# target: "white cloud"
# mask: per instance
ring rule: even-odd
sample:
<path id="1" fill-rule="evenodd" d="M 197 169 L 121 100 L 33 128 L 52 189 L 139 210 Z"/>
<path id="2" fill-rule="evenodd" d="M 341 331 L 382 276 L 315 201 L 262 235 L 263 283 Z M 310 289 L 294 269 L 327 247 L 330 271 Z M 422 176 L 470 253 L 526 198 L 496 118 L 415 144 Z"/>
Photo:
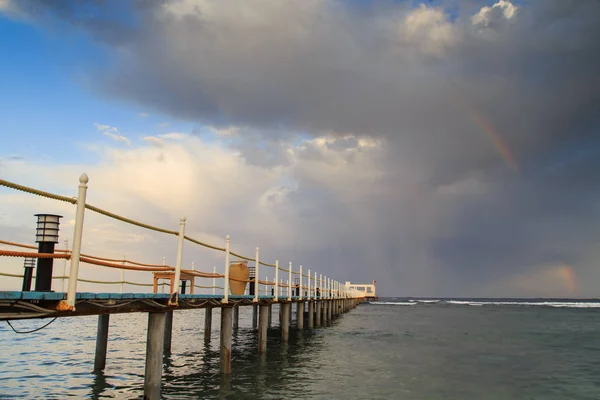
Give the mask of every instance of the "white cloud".
<path id="1" fill-rule="evenodd" d="M 142 112 L 137 115 L 142 118 L 146 118 L 149 117 L 149 114 L 144 112 Z"/>
<path id="2" fill-rule="evenodd" d="M 187 135 L 188 134 L 177 132 L 169 132 L 171 133 L 161 134 L 157 136 L 164 139 L 175 140 L 180 140 L 184 139 Z"/>
<path id="3" fill-rule="evenodd" d="M 407 41 L 417 45 L 424 53 L 442 54 L 446 47 L 455 43 L 457 39 L 457 31 L 453 24 L 447 20 L 446 16 L 443 9 L 438 7 L 429 7 L 424 4 L 420 4 L 420 6 L 407 14 L 399 28 L 400 39 L 403 43 Z"/>
<path id="4" fill-rule="evenodd" d="M 492 7 L 486 6 L 481 8 L 478 13 L 471 17 L 473 24 L 478 25 L 488 26 L 493 20 L 500 18 L 507 20 L 511 19 L 515 16 L 518 9 L 514 4 L 507 0 L 499 0 L 499 1 L 491 6 Z"/>
<path id="5" fill-rule="evenodd" d="M 104 135 L 113 139 L 119 142 L 123 142 L 130 146 L 131 144 L 130 140 L 126 137 L 120 134 L 119 130 L 115 127 L 112 127 L 108 125 L 104 125 L 96 123 L 94 123 L 96 129 Z"/>

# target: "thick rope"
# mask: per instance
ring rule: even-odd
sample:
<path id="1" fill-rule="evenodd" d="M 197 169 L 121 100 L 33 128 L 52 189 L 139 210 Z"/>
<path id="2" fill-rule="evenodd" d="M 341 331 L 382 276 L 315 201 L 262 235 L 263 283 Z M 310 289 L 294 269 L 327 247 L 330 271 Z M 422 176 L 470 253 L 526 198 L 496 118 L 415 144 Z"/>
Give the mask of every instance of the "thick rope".
<path id="1" fill-rule="evenodd" d="M 48 198 L 66 202 L 73 204 L 77 204 L 77 199 L 64 196 L 57 195 L 47 192 L 35 189 L 25 186 L 21 185 L 1 179 L 0 180 L 0 186 L 4 186 L 10 188 L 29 193 Z"/>
<path id="2" fill-rule="evenodd" d="M 154 267 L 150 268 L 144 267 L 131 266 L 119 264 L 115 264 L 101 261 L 81 256 L 79 261 L 86 263 L 101 266 L 118 269 L 130 270 L 139 271 L 150 271 L 148 272 L 157 271 L 173 271 L 173 267 Z"/>
<path id="3" fill-rule="evenodd" d="M 182 268 L 181 272 L 189 275 L 205 278 L 224 278 L 224 275 L 215 273 L 207 273 L 199 271 L 195 271 L 183 269 Z"/>
<path id="4" fill-rule="evenodd" d="M 203 242 L 201 242 L 186 235 L 184 235 L 184 239 L 185 239 L 191 242 L 199 245 L 205 247 L 213 249 L 219 251 L 223 251 L 223 252 L 227 249 L 208 244 Z"/>
<path id="5" fill-rule="evenodd" d="M 30 252 L 16 251 L 4 250 L 0 249 L 0 256 L 16 257 L 37 258 L 42 258 L 65 259 L 70 259 L 72 255 L 68 254 L 54 254 L 44 253 Z"/>
<path id="6" fill-rule="evenodd" d="M 159 232 L 178 236 L 180 232 L 173 230 L 165 229 L 130 219 L 110 212 L 86 203 L 85 208 L 108 217 L 130 224 L 140 227 Z M 73 204 L 77 204 L 77 198 L 58 195 L 21 185 L 1 179 L 0 180 L 0 186 L 3 186 L 36 195 L 70 203 Z M 225 248 L 214 246 L 194 239 L 188 236 L 184 236 L 185 239 L 201 246 L 220 251 L 225 251 Z M 229 253 L 233 256 L 249 261 L 253 261 L 255 259 L 232 252 Z M 260 262 L 258 263 L 261 265 L 275 268 L 275 264 Z M 287 270 L 280 268 L 281 271 L 287 272 Z M 27 247 L 31 249 L 36 247 Z M 66 250 L 57 250 L 60 252 Z"/>
<path id="7" fill-rule="evenodd" d="M 170 234 L 178 236 L 178 231 L 170 230 L 154 226 L 140 222 L 124 217 L 118 215 L 107 211 L 89 204 L 85 204 L 85 207 L 90 210 L 106 216 L 127 223 L 151 230 L 163 233 Z"/>

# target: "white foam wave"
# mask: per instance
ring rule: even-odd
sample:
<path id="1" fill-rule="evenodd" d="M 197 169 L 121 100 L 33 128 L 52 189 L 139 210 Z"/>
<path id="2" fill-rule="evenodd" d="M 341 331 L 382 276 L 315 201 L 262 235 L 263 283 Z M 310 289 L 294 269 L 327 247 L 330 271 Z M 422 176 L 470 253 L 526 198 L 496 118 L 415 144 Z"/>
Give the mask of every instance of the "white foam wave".
<path id="1" fill-rule="evenodd" d="M 527 302 L 505 301 L 469 301 L 449 300 L 445 302 L 449 304 L 476 306 L 491 305 L 514 306 L 541 306 L 545 307 L 568 308 L 600 308 L 600 303 L 596 302 Z"/>
<path id="2" fill-rule="evenodd" d="M 404 302 L 370 302 L 370 304 L 377 305 L 392 305 L 411 306 L 415 305 L 418 303 Z"/>

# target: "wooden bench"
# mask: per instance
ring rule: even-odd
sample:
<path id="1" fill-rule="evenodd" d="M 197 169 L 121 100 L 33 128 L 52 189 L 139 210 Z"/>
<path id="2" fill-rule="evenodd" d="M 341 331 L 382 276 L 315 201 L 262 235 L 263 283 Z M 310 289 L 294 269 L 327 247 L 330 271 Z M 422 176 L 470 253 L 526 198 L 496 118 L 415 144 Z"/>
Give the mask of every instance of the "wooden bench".
<path id="1" fill-rule="evenodd" d="M 158 287 L 158 279 L 170 279 L 170 289 L 169 293 L 174 293 L 174 279 L 175 271 L 168 271 L 160 272 L 153 272 L 154 277 L 154 281 L 153 288 L 154 293 L 157 293 Z M 180 274 L 180 281 L 190 281 L 190 294 L 194 294 L 194 280 L 195 276 L 182 272 Z"/>

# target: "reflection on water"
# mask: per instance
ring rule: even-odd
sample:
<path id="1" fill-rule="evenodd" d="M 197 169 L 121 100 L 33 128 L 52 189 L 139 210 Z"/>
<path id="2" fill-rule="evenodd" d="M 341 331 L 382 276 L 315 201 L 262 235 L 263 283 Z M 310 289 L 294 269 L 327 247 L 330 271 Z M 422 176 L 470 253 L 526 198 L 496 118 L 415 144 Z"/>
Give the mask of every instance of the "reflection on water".
<path id="1" fill-rule="evenodd" d="M 219 311 L 213 311 L 213 330 L 211 340 L 205 343 L 203 332 L 204 310 L 179 311 L 174 314 L 172 352 L 164 356 L 163 395 L 165 399 L 183 398 L 262 399 L 301 398 L 324 399 L 346 398 L 359 399 L 461 399 L 474 398 L 497 399 L 600 399 L 600 385 L 596 375 L 600 368 L 600 342 L 597 338 L 600 327 L 600 318 L 594 310 L 463 307 L 431 305 L 413 307 L 377 306 L 361 306 L 337 320 L 332 327 L 310 330 L 291 330 L 289 343 L 285 345 L 280 342 L 280 331 L 275 327 L 269 331 L 267 354 L 257 355 L 257 333 L 251 329 L 251 307 L 243 307 L 240 312 L 240 328 L 233 334 L 232 375 L 224 376 L 219 373 Z M 142 399 L 147 316 L 143 314 L 122 314 L 111 316 L 106 370 L 99 373 L 92 373 L 96 330 L 96 317 L 61 318 L 42 331 L 26 335 L 16 335 L 4 324 L 0 324 L 0 398 L 45 398 Z M 43 325 L 45 320 L 14 322 L 16 329 L 30 329 Z M 278 309 L 273 307 L 273 322 L 278 321 Z"/>

